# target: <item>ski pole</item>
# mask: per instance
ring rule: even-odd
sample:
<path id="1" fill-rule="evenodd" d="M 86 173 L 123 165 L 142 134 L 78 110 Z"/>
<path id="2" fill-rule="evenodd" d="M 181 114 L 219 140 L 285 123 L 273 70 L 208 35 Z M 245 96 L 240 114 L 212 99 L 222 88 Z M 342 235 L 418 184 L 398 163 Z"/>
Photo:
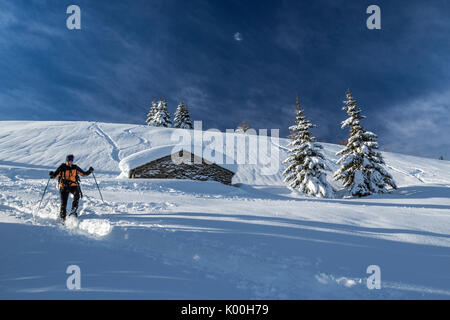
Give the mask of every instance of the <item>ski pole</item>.
<path id="1" fill-rule="evenodd" d="M 49 182 L 51 178 L 51 176 L 48 180 L 45 188 L 43 194 L 39 203 L 38 210 L 39 211 L 41 204 L 46 192 Z"/>
<path id="2" fill-rule="evenodd" d="M 104 201 L 100 190 L 99 186 L 95 177 L 95 175 L 92 171 L 92 174 L 98 189 L 102 202 L 104 203 Z"/>

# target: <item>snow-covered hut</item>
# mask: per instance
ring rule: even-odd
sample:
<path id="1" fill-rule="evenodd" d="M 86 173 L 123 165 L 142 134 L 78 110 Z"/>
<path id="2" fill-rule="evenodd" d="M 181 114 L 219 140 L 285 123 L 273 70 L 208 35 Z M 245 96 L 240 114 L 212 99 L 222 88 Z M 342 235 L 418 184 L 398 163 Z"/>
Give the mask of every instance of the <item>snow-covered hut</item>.
<path id="1" fill-rule="evenodd" d="M 189 146 L 170 145 L 166 146 L 156 147 L 133 154 L 123 159 L 119 164 L 119 166 L 122 172 L 121 177 L 126 177 L 132 179 L 142 178 L 169 179 L 185 179 L 205 181 L 217 181 L 227 185 L 231 185 L 233 177 L 236 171 L 236 165 L 232 164 L 229 159 L 224 158 L 221 154 L 204 148 L 200 154 L 196 154 Z"/>

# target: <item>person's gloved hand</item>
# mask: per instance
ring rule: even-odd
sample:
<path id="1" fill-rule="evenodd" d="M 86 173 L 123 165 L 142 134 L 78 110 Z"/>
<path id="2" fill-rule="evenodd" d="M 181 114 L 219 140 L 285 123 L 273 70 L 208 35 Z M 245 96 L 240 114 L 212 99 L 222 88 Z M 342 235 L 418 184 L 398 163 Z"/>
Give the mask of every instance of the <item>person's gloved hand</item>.
<path id="1" fill-rule="evenodd" d="M 90 167 L 88 171 L 91 173 L 95 170 L 94 169 L 93 167 Z"/>
<path id="2" fill-rule="evenodd" d="M 52 179 L 54 177 L 54 173 L 55 172 L 51 171 L 50 170 L 49 175 Z"/>

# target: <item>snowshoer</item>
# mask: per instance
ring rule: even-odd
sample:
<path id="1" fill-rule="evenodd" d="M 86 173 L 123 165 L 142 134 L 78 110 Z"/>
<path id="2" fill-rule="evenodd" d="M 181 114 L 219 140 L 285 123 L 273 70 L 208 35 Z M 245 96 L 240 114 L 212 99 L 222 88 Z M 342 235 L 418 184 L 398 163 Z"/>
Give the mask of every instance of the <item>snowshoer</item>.
<path id="1" fill-rule="evenodd" d="M 60 196 L 61 201 L 60 216 L 61 220 L 64 221 L 66 217 L 66 209 L 68 198 L 70 193 L 73 194 L 74 200 L 73 198 L 72 207 L 69 216 L 73 215 L 77 218 L 77 212 L 79 200 L 82 195 L 81 190 L 79 184 L 79 175 L 85 177 L 90 175 L 94 170 L 91 166 L 86 172 L 73 163 L 74 157 L 73 155 L 68 155 L 66 158 L 66 162 L 60 165 L 55 172 L 51 171 L 50 170 L 49 174 L 52 179 L 58 177 Z"/>

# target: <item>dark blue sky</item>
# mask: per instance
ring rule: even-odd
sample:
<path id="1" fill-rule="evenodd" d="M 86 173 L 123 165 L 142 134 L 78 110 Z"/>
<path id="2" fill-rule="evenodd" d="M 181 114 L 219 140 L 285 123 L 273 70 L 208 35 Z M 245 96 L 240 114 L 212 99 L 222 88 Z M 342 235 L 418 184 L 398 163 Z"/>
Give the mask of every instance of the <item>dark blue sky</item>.
<path id="1" fill-rule="evenodd" d="M 450 1 L 442 0 L 429 1 L 333 0 L 299 1 L 167 0 L 93 1 L 80 0 L 62 1 L 13 0 L 0 2 L 0 120 L 89 120 L 128 123 L 143 123 L 152 99 L 167 98 L 172 113 L 181 98 L 187 102 L 194 120 L 203 120 L 203 128 L 233 129 L 244 119 L 254 128 L 280 128 L 282 136 L 286 136 L 294 118 L 295 96 L 298 91 L 307 116 L 319 127 L 313 132 L 320 141 L 335 142 L 344 138 L 348 131 L 340 129 L 340 122 L 347 116 L 341 109 L 346 89 L 350 88 L 367 118 L 363 125 L 379 135 L 381 149 L 437 158 L 441 155 L 450 160 Z M 66 8 L 73 3 L 81 6 L 82 30 L 71 31 L 66 28 Z M 367 30 L 366 25 L 366 7 L 375 3 L 381 7 L 381 30 Z"/>

